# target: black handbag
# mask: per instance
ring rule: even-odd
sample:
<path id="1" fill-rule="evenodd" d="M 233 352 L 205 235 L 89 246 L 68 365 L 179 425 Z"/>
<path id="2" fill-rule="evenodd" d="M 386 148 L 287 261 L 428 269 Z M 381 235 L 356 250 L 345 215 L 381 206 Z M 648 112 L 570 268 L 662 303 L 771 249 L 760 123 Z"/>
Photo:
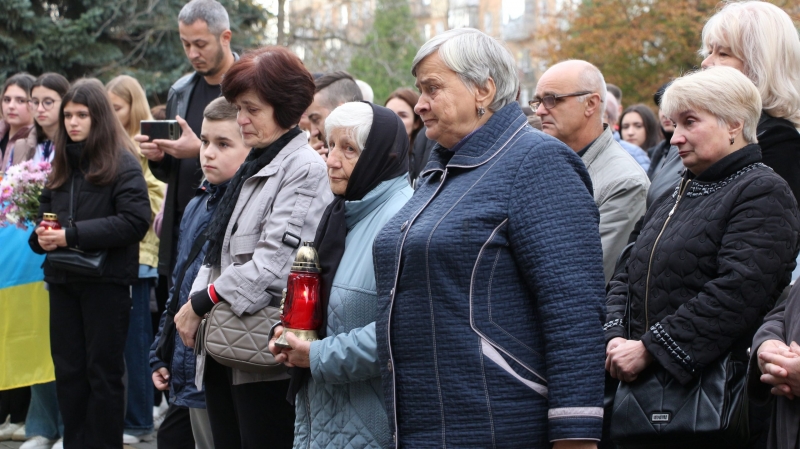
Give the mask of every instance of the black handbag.
<path id="1" fill-rule="evenodd" d="M 683 385 L 658 363 L 653 364 L 640 374 L 636 380 L 630 383 L 620 382 L 614 398 L 611 419 L 611 439 L 625 448 L 646 447 L 718 447 L 733 448 L 746 447 L 749 439 L 749 420 L 746 387 L 747 361 L 737 359 L 729 351 L 704 368 L 700 374 L 687 385 Z M 630 297 L 626 306 L 627 333 L 630 338 Z"/>
<path id="2" fill-rule="evenodd" d="M 180 291 L 185 275 L 192 263 L 199 253 L 208 238 L 203 231 L 194 242 L 189 255 L 183 266 L 181 271 L 177 277 L 171 302 L 165 312 L 166 315 L 164 325 L 156 345 L 156 357 L 169 366 L 174 355 L 176 327 L 174 320 L 178 308 Z"/>
<path id="3" fill-rule="evenodd" d="M 84 251 L 76 248 L 58 248 L 47 253 L 46 258 L 47 262 L 54 268 L 85 276 L 98 277 L 102 275 L 107 255 L 107 250 Z M 74 222 L 73 218 L 74 214 L 73 200 L 74 192 L 74 176 L 71 180 L 70 197 L 70 215 L 68 220 L 71 228 Z"/>

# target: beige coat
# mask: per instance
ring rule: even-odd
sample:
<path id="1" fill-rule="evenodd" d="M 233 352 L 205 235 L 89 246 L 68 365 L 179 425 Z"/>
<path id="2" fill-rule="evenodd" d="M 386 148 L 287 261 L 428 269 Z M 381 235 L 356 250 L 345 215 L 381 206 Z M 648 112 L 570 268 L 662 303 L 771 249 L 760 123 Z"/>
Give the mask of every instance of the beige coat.
<path id="1" fill-rule="evenodd" d="M 244 182 L 223 241 L 220 269 L 207 266 L 201 268 L 192 287 L 192 293 L 206 288 L 212 282 L 216 291 L 231 307 L 236 315 L 251 314 L 265 307 L 278 307 L 299 242 L 292 235 L 299 236 L 302 242 L 313 241 L 317 227 L 324 211 L 333 198 L 328 181 L 326 164 L 318 154 L 308 145 L 306 135 L 301 133 L 286 145 L 269 164 Z M 233 369 L 233 383 L 238 384 L 261 381 L 287 379 L 289 375 L 260 375 Z M 233 225 L 237 226 L 236 233 L 232 235 Z"/>
<path id="2" fill-rule="evenodd" d="M 582 158 L 592 181 L 594 198 L 600 214 L 599 228 L 603 252 L 603 270 L 607 283 L 613 274 L 616 262 L 621 252 L 627 244 L 629 236 L 635 224 L 646 212 L 646 196 L 650 183 L 644 170 L 614 139 L 610 128 L 606 126 L 605 130 L 590 146 Z"/>

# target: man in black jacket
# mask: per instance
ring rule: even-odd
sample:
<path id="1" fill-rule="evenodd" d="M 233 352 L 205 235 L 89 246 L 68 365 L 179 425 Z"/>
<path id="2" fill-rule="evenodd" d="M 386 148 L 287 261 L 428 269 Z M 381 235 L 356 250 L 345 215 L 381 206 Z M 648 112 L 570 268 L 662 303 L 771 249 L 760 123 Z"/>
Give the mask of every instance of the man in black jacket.
<path id="1" fill-rule="evenodd" d="M 173 84 L 168 94 L 166 110 L 167 117 L 178 121 L 182 129 L 182 136 L 176 141 L 158 139 L 148 142 L 148 136 L 137 136 L 142 152 L 149 160 L 149 165 L 154 175 L 169 185 L 165 205 L 159 252 L 159 274 L 169 277 L 174 266 L 179 225 L 184 209 L 193 196 L 202 179 L 202 173 L 199 162 L 200 132 L 205 107 L 220 95 L 219 85 L 223 76 L 238 58 L 230 49 L 231 34 L 228 15 L 223 6 L 215 0 L 193 0 L 182 8 L 178 18 L 180 37 L 187 57 L 195 70 L 193 74 L 186 75 Z"/>

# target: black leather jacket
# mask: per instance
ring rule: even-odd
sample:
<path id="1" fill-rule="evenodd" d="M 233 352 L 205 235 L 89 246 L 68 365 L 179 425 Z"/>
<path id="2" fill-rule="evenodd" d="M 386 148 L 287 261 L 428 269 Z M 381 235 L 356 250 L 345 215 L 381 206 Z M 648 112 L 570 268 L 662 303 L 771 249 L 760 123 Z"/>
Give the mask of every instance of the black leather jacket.
<path id="1" fill-rule="evenodd" d="M 771 169 L 761 163 L 761 149 L 755 143 L 727 156 L 696 177 L 686 171 L 680 184 L 673 194 L 660 197 L 647 212 L 641 232 L 635 243 L 625 269 L 610 280 L 607 301 L 606 340 L 625 336 L 626 321 L 625 310 L 628 297 L 631 301 L 630 326 L 632 339 L 642 340 L 650 354 L 678 380 L 685 384 L 716 358 L 730 350 L 743 359 L 753 334 L 782 291 L 788 284 L 798 251 L 798 233 L 800 226 L 797 204 L 787 183 Z"/>

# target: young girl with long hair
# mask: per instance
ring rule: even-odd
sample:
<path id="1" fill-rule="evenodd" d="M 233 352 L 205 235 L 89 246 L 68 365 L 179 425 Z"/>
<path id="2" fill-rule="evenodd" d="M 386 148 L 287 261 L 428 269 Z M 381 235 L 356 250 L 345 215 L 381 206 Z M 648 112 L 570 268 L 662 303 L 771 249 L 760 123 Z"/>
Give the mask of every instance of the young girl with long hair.
<path id="1" fill-rule="evenodd" d="M 149 361 L 149 349 L 153 339 L 152 322 L 150 315 L 150 293 L 158 278 L 157 268 L 158 264 L 159 239 L 151 227 L 139 245 L 139 278 L 132 286 L 132 295 L 133 305 L 125 353 L 125 357 L 128 371 L 127 406 L 123 442 L 127 444 L 135 444 L 146 438 L 153 432 L 153 397 Z M 140 121 L 153 119 L 144 89 L 135 78 L 125 75 L 120 75 L 108 82 L 106 88 L 110 101 L 118 119 L 130 138 L 140 133 Z M 151 210 L 151 221 L 157 213 L 164 199 L 164 183 L 156 179 L 150 170 L 146 158 L 139 152 L 138 157 L 147 185 Z"/>
<path id="2" fill-rule="evenodd" d="M 122 378 L 125 370 L 123 356 L 131 308 L 130 285 L 138 278 L 138 244 L 147 232 L 151 215 L 146 185 L 133 145 L 115 116 L 102 83 L 95 79 L 84 79 L 76 82 L 62 99 L 59 111 L 60 126 L 55 136 L 55 152 L 52 171 L 40 199 L 40 214 L 56 214 L 62 230 L 38 226 L 29 241 L 31 248 L 40 254 L 78 250 L 73 253 L 104 251 L 105 257 L 97 274 L 78 273 L 69 268 L 53 266 L 48 256 L 43 267 L 50 294 L 50 334 L 59 406 L 64 422 L 64 448 L 105 447 L 120 447 L 123 430 L 124 403 Z"/>

